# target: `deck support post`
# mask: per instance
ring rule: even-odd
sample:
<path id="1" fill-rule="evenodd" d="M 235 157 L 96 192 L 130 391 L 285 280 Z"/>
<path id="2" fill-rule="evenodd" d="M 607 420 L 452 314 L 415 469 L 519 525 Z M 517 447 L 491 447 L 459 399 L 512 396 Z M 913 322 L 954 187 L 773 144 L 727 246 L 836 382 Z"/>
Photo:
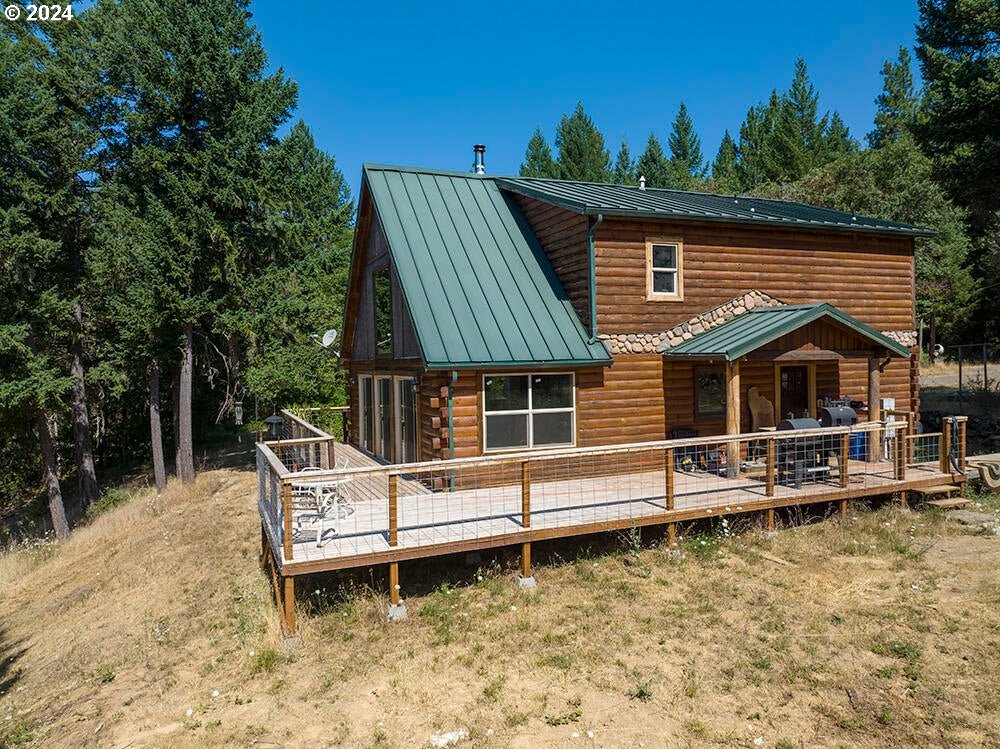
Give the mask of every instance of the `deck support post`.
<path id="1" fill-rule="evenodd" d="M 726 363 L 726 434 L 731 435 L 740 435 L 740 417 L 741 413 L 740 392 L 740 364 L 739 359 Z M 740 445 L 738 441 L 727 443 L 727 476 L 732 477 L 738 477 L 740 472 Z"/>
<path id="2" fill-rule="evenodd" d="M 292 498 L 292 488 L 290 484 L 283 484 L 282 489 L 283 517 L 283 555 L 286 560 L 293 560 L 293 521 Z"/>
<path id="3" fill-rule="evenodd" d="M 665 452 L 665 507 L 668 512 L 675 511 L 675 479 L 674 448 L 668 448 Z M 667 545 L 669 549 L 673 549 L 677 547 L 676 534 L 676 523 L 671 522 L 667 524 Z"/>
<path id="4" fill-rule="evenodd" d="M 280 576 L 280 582 L 281 590 L 279 602 L 283 635 L 286 639 L 293 638 L 297 635 L 297 631 L 295 605 L 295 588 L 293 576 Z"/>
<path id="5" fill-rule="evenodd" d="M 398 545 L 398 477 L 395 473 L 388 476 L 388 544 L 393 547 Z"/>
<path id="6" fill-rule="evenodd" d="M 766 521 L 765 525 L 767 533 L 774 533 L 775 529 L 775 508 L 768 508 L 765 515 L 766 517 Z"/>
<path id="7" fill-rule="evenodd" d="M 532 573 L 531 552 L 531 542 L 524 542 L 521 546 L 521 571 L 516 583 L 521 588 L 534 588 L 536 585 L 536 581 Z"/>
<path id="8" fill-rule="evenodd" d="M 399 563 L 394 561 L 389 563 L 389 606 L 387 610 L 387 618 L 389 622 L 397 622 L 407 619 L 407 611 L 405 605 L 401 603 L 400 595 L 399 572 Z"/>
<path id="9" fill-rule="evenodd" d="M 881 421 L 880 392 L 880 380 L 879 359 L 876 354 L 868 358 L 868 386 L 869 422 Z M 881 442 L 882 430 L 877 430 L 868 433 L 869 437 L 868 455 L 869 461 L 876 462 L 881 460 L 882 451 Z"/>
<path id="10" fill-rule="evenodd" d="M 843 498 L 838 501 L 838 513 L 842 521 L 846 519 L 848 512 L 848 500 L 845 498 Z"/>

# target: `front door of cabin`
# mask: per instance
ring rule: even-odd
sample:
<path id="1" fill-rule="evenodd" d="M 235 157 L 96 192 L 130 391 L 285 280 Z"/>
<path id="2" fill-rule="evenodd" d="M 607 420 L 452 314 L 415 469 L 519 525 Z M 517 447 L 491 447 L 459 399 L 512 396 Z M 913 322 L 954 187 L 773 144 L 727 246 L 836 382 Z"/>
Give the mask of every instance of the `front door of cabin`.
<path id="1" fill-rule="evenodd" d="M 408 377 L 397 377 L 395 381 L 396 385 L 396 463 L 410 463 L 416 461 L 417 422 L 415 393 L 416 389 L 416 379 Z"/>
<path id="2" fill-rule="evenodd" d="M 376 385 L 375 433 L 376 441 L 376 454 L 388 461 L 392 461 L 393 433 L 393 380 L 391 376 L 379 376 L 375 377 Z"/>
<path id="3" fill-rule="evenodd" d="M 814 409 L 810 407 L 810 369 L 808 365 L 780 365 L 778 374 L 779 386 L 779 420 L 786 419 L 791 414 L 795 418 L 802 418 L 807 411 L 811 417 L 815 417 Z"/>

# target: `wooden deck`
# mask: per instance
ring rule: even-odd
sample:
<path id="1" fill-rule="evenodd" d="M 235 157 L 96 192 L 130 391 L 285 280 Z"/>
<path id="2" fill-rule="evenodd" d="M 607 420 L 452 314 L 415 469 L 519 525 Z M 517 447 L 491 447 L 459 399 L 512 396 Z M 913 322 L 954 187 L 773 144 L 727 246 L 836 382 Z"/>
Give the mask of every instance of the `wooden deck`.
<path id="1" fill-rule="evenodd" d="M 946 418 L 943 432 L 910 434 L 911 418 L 891 426 L 881 422 L 808 430 L 716 436 L 591 448 L 555 449 L 400 465 L 386 465 L 293 416 L 293 431 L 285 439 L 257 443 L 258 503 L 262 521 L 262 563 L 270 570 L 285 633 L 295 632 L 294 580 L 297 575 L 388 563 L 390 612 L 400 606 L 399 561 L 508 545 L 521 545 L 522 578 L 531 580 L 530 542 L 652 525 L 666 525 L 668 543 L 674 543 L 678 522 L 764 510 L 767 526 L 773 526 L 775 508 L 836 502 L 842 515 L 849 499 L 895 495 L 905 504 L 910 491 L 964 483 L 966 477 L 952 468 L 965 466 L 965 417 Z M 324 497 L 336 497 L 323 519 L 324 534 L 317 543 L 318 515 L 303 498 L 310 487 Z M 728 466 L 726 456 L 739 458 Z"/>
<path id="2" fill-rule="evenodd" d="M 710 474 L 675 472 L 673 509 L 668 508 L 665 474 L 662 470 L 531 483 L 530 525 L 523 524 L 521 484 L 509 484 L 486 488 L 433 492 L 419 482 L 405 479 L 399 484 L 397 544 L 390 545 L 388 498 L 370 486 L 352 493 L 328 515 L 322 543 L 315 543 L 315 526 L 310 519 L 295 519 L 291 558 L 285 558 L 274 534 L 270 540 L 286 576 L 566 536 L 802 504 L 884 494 L 953 481 L 951 475 L 942 473 L 937 461 L 908 467 L 903 481 L 895 478 L 892 462 L 849 461 L 847 487 L 840 487 L 836 475 L 798 487 L 777 484 L 768 498 L 765 482 L 758 478 L 728 478 Z M 337 446 L 337 451 L 352 451 L 352 466 L 374 465 L 374 461 L 350 446 Z M 369 477 L 356 481 L 374 483 Z"/>

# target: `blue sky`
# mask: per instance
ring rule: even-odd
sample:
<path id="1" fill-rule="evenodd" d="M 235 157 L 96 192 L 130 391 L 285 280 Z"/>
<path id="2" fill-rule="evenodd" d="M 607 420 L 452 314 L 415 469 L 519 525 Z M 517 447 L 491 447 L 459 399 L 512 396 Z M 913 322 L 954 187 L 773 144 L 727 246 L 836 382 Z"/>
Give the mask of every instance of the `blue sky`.
<path id="1" fill-rule="evenodd" d="M 473 143 L 485 142 L 488 173 L 516 174 L 528 139 L 537 125 L 552 143 L 556 122 L 580 100 L 602 130 L 613 156 L 624 137 L 637 156 L 652 129 L 664 142 L 680 101 L 687 103 L 708 159 L 713 157 L 726 127 L 734 134 L 750 105 L 789 85 L 795 57 L 805 57 L 823 109 L 838 109 L 857 139 L 870 131 L 883 60 L 895 56 L 900 43 L 913 47 L 917 0 L 746 3 L 704 2 L 445 3 L 441 4 L 370 2 L 291 4 L 274 0 L 257 0 L 251 5 L 273 67 L 282 67 L 299 85 L 298 113 L 313 130 L 319 146 L 335 156 L 356 194 L 363 161 L 466 170 L 471 163 Z"/>

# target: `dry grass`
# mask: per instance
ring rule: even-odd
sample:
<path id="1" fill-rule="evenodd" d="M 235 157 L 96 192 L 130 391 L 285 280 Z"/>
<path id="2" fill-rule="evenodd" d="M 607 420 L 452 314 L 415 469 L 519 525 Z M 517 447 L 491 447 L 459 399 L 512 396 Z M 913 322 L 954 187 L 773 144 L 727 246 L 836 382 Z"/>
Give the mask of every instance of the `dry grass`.
<path id="1" fill-rule="evenodd" d="M 384 623 L 384 598 L 353 579 L 309 579 L 300 645 L 281 646 L 266 581 L 256 566 L 258 535 L 251 473 L 206 472 L 192 488 L 173 487 L 154 505 L 147 494 L 106 513 L 59 548 L 20 552 L 0 560 L 0 690 L 0 743 L 81 746 L 426 746 L 432 733 L 465 728 L 469 745 L 529 746 L 724 745 L 1000 745 L 999 666 L 995 657 L 1000 649 L 1000 538 L 969 534 L 936 513 L 857 510 L 852 522 L 799 525 L 769 540 L 750 528 L 737 535 L 686 535 L 679 558 L 626 534 L 615 549 L 586 552 L 580 545 L 548 548 L 549 563 L 536 569 L 539 588 L 521 592 L 501 562 L 479 572 L 453 557 L 429 571 L 412 563 L 401 567 L 410 620 L 391 626 Z"/>

